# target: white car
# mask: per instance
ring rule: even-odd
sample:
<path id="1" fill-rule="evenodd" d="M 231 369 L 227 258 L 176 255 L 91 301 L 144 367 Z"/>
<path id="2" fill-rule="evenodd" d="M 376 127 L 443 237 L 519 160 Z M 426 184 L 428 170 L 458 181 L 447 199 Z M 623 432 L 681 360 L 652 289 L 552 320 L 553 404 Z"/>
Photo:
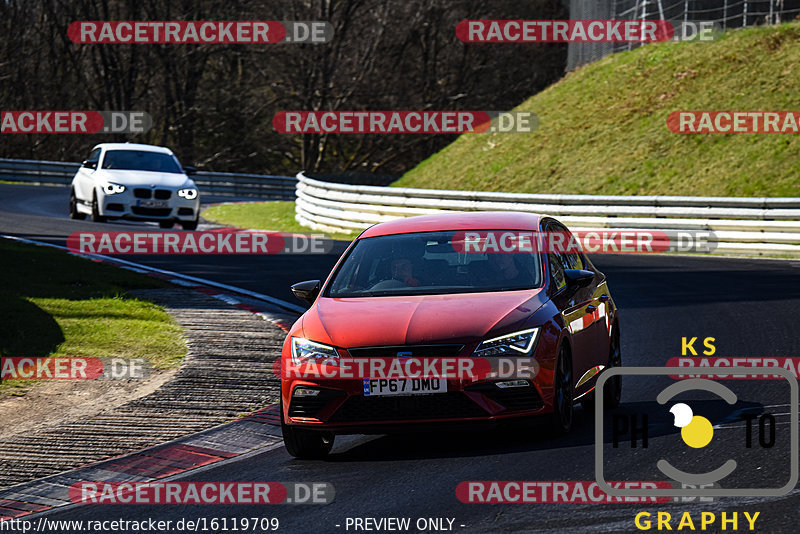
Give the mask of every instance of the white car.
<path id="1" fill-rule="evenodd" d="M 198 188 L 189 175 L 196 171 L 191 167 L 182 167 L 172 151 L 164 147 L 129 143 L 105 143 L 95 146 L 72 180 L 70 200 L 70 218 L 83 220 L 88 214 L 93 222 L 103 222 L 110 219 L 121 219 L 157 221 L 162 228 L 171 228 L 177 221 L 185 230 L 195 230 L 198 223 L 200 202 Z"/>

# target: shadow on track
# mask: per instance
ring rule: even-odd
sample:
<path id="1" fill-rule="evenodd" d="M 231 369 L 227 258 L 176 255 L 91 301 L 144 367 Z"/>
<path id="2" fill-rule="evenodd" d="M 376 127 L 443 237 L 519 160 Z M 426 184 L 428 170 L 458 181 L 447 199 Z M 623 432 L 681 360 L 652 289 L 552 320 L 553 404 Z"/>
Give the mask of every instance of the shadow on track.
<path id="1" fill-rule="evenodd" d="M 332 453 L 325 461 L 332 462 L 356 462 L 395 461 L 463 457 L 478 457 L 595 445 L 594 414 L 576 406 L 572 432 L 565 436 L 554 436 L 550 430 L 546 416 L 497 425 L 491 428 L 477 426 L 475 430 L 432 431 L 385 435 L 339 452 Z M 673 426 L 669 407 L 649 401 L 625 403 L 617 410 L 606 414 L 604 432 L 604 443 L 612 443 L 611 415 L 650 414 L 649 438 L 681 433 L 679 428 Z M 714 424 L 729 422 L 745 411 L 758 414 L 763 410 L 762 404 L 746 401 L 741 401 L 732 406 L 721 400 L 690 401 L 693 408 L 704 415 Z"/>

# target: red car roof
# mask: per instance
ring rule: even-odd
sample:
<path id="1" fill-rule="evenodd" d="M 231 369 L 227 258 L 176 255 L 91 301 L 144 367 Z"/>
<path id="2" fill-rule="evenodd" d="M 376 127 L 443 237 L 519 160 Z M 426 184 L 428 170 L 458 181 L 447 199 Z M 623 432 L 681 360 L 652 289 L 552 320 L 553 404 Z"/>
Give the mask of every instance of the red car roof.
<path id="1" fill-rule="evenodd" d="M 360 238 L 397 234 L 434 231 L 463 230 L 476 230 L 480 229 L 489 230 L 519 230 L 538 231 L 539 225 L 542 215 L 530 213 L 514 212 L 498 212 L 447 212 L 406 218 L 377 224 L 364 231 Z"/>

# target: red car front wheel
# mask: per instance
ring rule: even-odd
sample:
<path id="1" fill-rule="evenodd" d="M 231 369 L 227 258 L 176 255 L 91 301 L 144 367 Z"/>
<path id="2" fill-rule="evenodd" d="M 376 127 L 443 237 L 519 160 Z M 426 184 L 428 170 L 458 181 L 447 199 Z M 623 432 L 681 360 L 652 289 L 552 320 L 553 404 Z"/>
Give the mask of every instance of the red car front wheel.
<path id="1" fill-rule="evenodd" d="M 320 459 L 326 457 L 332 448 L 335 437 L 333 433 L 327 432 L 322 432 L 297 428 L 286 424 L 283 418 L 283 405 L 281 401 L 281 424 L 284 443 L 287 451 L 291 456 L 302 459 Z"/>

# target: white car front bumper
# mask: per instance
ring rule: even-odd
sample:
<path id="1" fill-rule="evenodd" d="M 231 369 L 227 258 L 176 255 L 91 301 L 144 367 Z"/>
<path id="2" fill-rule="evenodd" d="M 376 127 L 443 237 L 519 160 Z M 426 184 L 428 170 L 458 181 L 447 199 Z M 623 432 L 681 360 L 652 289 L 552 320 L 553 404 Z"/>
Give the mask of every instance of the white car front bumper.
<path id="1" fill-rule="evenodd" d="M 110 219 L 122 218 L 136 220 L 159 221 L 171 220 L 182 221 L 193 221 L 198 218 L 200 205 L 199 196 L 191 200 L 177 196 L 177 189 L 164 187 L 151 188 L 142 186 L 126 188 L 124 192 L 112 195 L 103 192 L 98 196 L 99 214 Z"/>

